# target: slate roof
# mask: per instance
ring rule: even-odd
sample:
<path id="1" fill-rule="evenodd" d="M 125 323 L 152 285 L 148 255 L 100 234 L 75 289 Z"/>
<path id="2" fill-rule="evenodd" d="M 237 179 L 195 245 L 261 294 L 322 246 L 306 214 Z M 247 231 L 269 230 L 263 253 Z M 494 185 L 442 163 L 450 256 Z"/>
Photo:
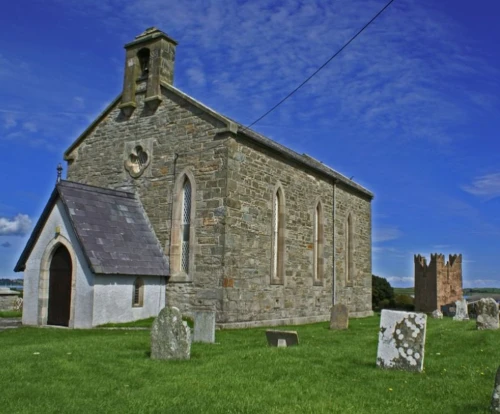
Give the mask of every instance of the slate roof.
<path id="1" fill-rule="evenodd" d="M 23 272 L 27 260 L 37 240 L 39 235 L 57 200 L 61 200 L 84 254 L 91 269 L 94 273 L 107 275 L 116 274 L 153 276 L 169 276 L 168 262 L 149 222 L 141 203 L 133 193 L 96 187 L 68 181 L 60 181 L 56 186 L 14 270 Z"/>

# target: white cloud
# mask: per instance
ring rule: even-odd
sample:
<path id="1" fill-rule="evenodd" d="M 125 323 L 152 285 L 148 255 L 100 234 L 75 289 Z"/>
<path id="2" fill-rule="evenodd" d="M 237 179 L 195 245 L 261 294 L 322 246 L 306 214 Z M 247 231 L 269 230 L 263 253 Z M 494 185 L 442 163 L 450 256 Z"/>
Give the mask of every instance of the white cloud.
<path id="1" fill-rule="evenodd" d="M 468 285 L 466 286 L 475 287 L 496 287 L 500 285 L 500 280 L 496 279 L 474 279 L 470 280 L 467 280 L 463 283 Z"/>
<path id="2" fill-rule="evenodd" d="M 432 248 L 438 250 L 447 249 L 445 250 L 450 250 L 451 246 L 452 245 L 444 244 L 435 244 L 437 245 L 433 245 Z"/>
<path id="3" fill-rule="evenodd" d="M 4 113 L 4 126 L 7 130 L 8 129 L 15 127 L 17 124 L 17 122 L 15 114 L 11 112 L 8 112 Z"/>
<path id="4" fill-rule="evenodd" d="M 23 123 L 23 129 L 30 132 L 37 132 L 38 129 L 35 123 L 31 121 L 28 121 Z"/>
<path id="5" fill-rule="evenodd" d="M 83 109 L 85 106 L 85 100 L 84 98 L 79 96 L 75 96 L 73 99 L 73 105 L 75 109 Z"/>
<path id="6" fill-rule="evenodd" d="M 197 86 L 204 86 L 206 82 L 205 75 L 204 71 L 200 68 L 196 67 L 192 67 L 187 70 L 187 77 L 188 75 L 190 81 L 194 83 Z"/>
<path id="7" fill-rule="evenodd" d="M 19 214 L 11 219 L 3 217 L 0 217 L 0 236 L 9 235 L 26 235 L 30 231 L 32 226 L 32 222 L 28 215 L 23 214 Z"/>
<path id="8" fill-rule="evenodd" d="M 474 195 L 490 199 L 500 196 L 500 173 L 492 173 L 475 178 L 471 185 L 466 185 L 462 186 L 462 189 L 467 192 Z"/>
<path id="9" fill-rule="evenodd" d="M 375 227 L 373 233 L 373 242 L 381 242 L 393 240 L 397 239 L 401 237 L 403 233 L 397 228 L 395 227 Z"/>
<path id="10" fill-rule="evenodd" d="M 394 276 L 385 277 L 392 287 L 394 285 L 398 285 L 413 286 L 414 284 L 414 277 L 406 277 Z"/>
<path id="11" fill-rule="evenodd" d="M 282 98 L 321 65 L 381 8 L 385 2 L 378 0 L 340 0 L 336 2 L 291 0 L 277 4 L 274 0 L 262 0 L 258 2 L 222 2 L 215 0 L 195 0 L 188 2 L 168 0 L 135 0 L 122 5 L 118 11 L 114 0 L 81 0 L 62 3 L 65 8 L 99 17 L 107 22 L 110 31 L 125 24 L 138 33 L 153 23 L 179 41 L 176 64 L 176 85 L 206 103 L 245 124 L 249 124 Z M 456 136 L 450 130 L 466 123 L 475 113 L 468 109 L 491 110 L 493 97 L 482 87 L 487 79 L 496 79 L 497 69 L 490 67 L 478 55 L 478 50 L 450 17 L 435 9 L 430 0 L 408 0 L 400 4 L 396 2 L 341 54 L 269 118 L 273 124 L 286 120 L 288 124 L 303 117 L 330 124 L 368 128 L 381 139 L 391 135 L 398 139 L 425 139 L 446 144 Z M 466 97 L 470 103 L 467 109 L 461 105 Z"/>

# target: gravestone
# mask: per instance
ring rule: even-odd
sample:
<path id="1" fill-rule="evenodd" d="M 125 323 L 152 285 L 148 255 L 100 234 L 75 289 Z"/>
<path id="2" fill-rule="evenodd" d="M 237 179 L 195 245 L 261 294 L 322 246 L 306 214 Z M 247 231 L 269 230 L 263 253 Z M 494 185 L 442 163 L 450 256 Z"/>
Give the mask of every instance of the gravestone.
<path id="1" fill-rule="evenodd" d="M 377 366 L 386 369 L 396 369 L 421 372 L 423 368 L 427 315 L 422 313 L 382 310 L 377 355 Z"/>
<path id="2" fill-rule="evenodd" d="M 193 342 L 215 343 L 215 313 L 211 310 L 194 310 L 194 323 Z"/>
<path id="3" fill-rule="evenodd" d="M 296 331 L 288 331 L 270 330 L 266 330 L 266 335 L 267 341 L 269 346 L 280 347 L 287 347 L 297 345 L 299 344 L 298 335 Z"/>
<path id="4" fill-rule="evenodd" d="M 346 305 L 342 304 L 334 304 L 331 309 L 330 330 L 339 330 L 348 329 L 349 322 L 348 309 Z"/>
<path id="5" fill-rule="evenodd" d="M 496 412 L 500 412 L 500 367 L 499 367 L 496 372 L 494 388 L 491 400 L 491 408 L 490 406 L 491 411 Z"/>
<path id="6" fill-rule="evenodd" d="M 499 328 L 499 307 L 497 303 L 494 299 L 490 298 L 482 298 L 475 304 L 477 314 L 476 325 L 477 329 L 482 330 L 495 330 Z"/>
<path id="7" fill-rule="evenodd" d="M 439 310 L 438 309 L 432 312 L 432 317 L 435 319 L 442 319 L 443 317 L 443 313 Z"/>
<path id="8" fill-rule="evenodd" d="M 461 321 L 465 320 L 469 320 L 467 302 L 465 299 L 460 299 L 455 302 L 456 308 L 455 315 L 453 318 L 453 320 Z"/>
<path id="9" fill-rule="evenodd" d="M 190 329 L 182 319 L 182 315 L 179 309 L 175 307 L 164 307 L 161 311 L 153 323 L 151 331 L 151 359 L 171 360 L 190 359 L 191 337 Z"/>

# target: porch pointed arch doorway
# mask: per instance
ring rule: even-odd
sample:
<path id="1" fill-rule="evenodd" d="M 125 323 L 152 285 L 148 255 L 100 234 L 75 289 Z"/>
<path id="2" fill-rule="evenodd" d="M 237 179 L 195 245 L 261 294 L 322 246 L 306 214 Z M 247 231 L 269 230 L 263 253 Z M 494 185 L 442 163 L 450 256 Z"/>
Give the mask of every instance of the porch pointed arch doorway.
<path id="1" fill-rule="evenodd" d="M 72 273 L 72 260 L 69 251 L 64 245 L 60 244 L 56 249 L 52 257 L 49 270 L 49 288 L 47 325 L 69 326 L 71 303 Z"/>

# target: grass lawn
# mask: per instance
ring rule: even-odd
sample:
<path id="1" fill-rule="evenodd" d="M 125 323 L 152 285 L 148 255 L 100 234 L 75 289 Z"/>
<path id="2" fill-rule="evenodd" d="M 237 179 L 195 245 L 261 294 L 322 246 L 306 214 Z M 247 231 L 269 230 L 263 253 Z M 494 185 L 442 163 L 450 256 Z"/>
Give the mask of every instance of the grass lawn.
<path id="1" fill-rule="evenodd" d="M 13 318 L 22 317 L 22 311 L 0 311 L 0 318 Z"/>
<path id="2" fill-rule="evenodd" d="M 475 331 L 475 321 L 461 322 L 429 319 L 425 358 L 425 372 L 421 374 L 381 370 L 375 367 L 378 334 L 379 317 L 351 320 L 349 331 L 329 331 L 327 323 L 288 327 L 299 332 L 300 346 L 288 348 L 268 348 L 263 329 L 217 331 L 216 336 L 217 344 L 193 344 L 191 361 L 154 361 L 149 359 L 150 340 L 149 331 L 111 330 L 73 330 L 53 328 L 21 328 L 0 332 L 0 411 L 7 413 L 100 413 L 332 413 L 487 413 L 493 388 L 496 370 L 500 361 L 500 331 Z"/>

